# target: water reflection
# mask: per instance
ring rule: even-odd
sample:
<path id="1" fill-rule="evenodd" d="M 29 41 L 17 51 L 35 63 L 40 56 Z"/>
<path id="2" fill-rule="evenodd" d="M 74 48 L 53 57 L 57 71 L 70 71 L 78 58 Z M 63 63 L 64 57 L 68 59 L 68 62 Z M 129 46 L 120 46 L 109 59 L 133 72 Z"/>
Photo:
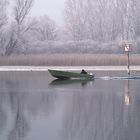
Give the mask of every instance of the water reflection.
<path id="1" fill-rule="evenodd" d="M 39 140 L 37 139 L 46 140 L 46 139 L 53 140 L 121 140 L 138 140 L 140 137 L 139 129 L 140 129 L 140 80 L 113 80 L 77 81 L 53 81 L 50 85 L 51 78 L 45 73 L 0 73 L 0 140 Z"/>
<path id="2" fill-rule="evenodd" d="M 89 82 L 90 84 L 94 82 L 94 80 L 87 80 L 73 79 L 65 79 L 67 80 L 55 79 L 57 80 L 53 80 L 50 84 L 52 86 L 57 86 L 64 85 L 62 86 L 69 85 L 75 84 L 73 85 L 77 84 L 81 84 L 82 87 L 86 86 Z"/>
<path id="3" fill-rule="evenodd" d="M 81 95 L 74 93 L 69 102 L 67 102 L 67 106 L 65 116 L 64 128 L 63 132 L 64 138 L 62 139 L 67 140 L 93 140 L 91 139 L 99 140 L 103 139 L 108 140 L 113 138 L 114 129 L 118 122 L 118 118 L 116 118 L 116 113 L 118 114 L 119 110 L 118 112 L 115 111 L 117 106 L 117 108 L 121 108 L 120 104 L 115 104 L 120 101 L 115 101 L 116 98 L 115 95 L 111 95 L 110 93 L 106 93 L 105 97 L 102 93 L 98 92 L 93 92 L 93 94 L 82 96 Z M 121 130 L 118 127 L 117 130 Z"/>
<path id="4" fill-rule="evenodd" d="M 23 101 L 22 99 L 24 98 L 19 98 L 21 97 L 17 96 L 16 109 L 14 112 L 14 116 L 13 125 L 9 135 L 9 140 L 22 140 L 26 137 L 29 130 L 29 124 L 25 116 L 25 111 L 24 106 L 22 102 Z"/>
<path id="5" fill-rule="evenodd" d="M 126 109 L 123 105 L 124 98 L 124 94 L 130 98 L 130 89 L 129 91 L 130 85 L 130 81 L 116 81 L 111 83 L 109 80 L 109 86 L 113 88 L 108 91 L 109 92 L 100 93 L 102 92 L 93 92 L 93 94 L 89 94 L 85 96 L 80 95 L 76 93 L 70 98 L 68 103 L 67 101 L 67 106 L 65 115 L 64 128 L 62 132 L 63 134 L 63 139 L 66 140 L 93 140 L 91 139 L 98 140 L 102 140 L 100 139 L 109 140 L 122 140 L 126 139 L 129 140 L 136 139 L 140 138 L 140 134 L 138 132 L 140 128 L 140 111 L 139 106 L 140 108 L 140 102 L 136 102 L 127 108 Z M 119 82 L 124 82 L 124 86 L 127 82 L 127 93 L 125 90 L 125 94 L 123 91 L 121 95 L 120 95 L 118 91 L 118 86 L 120 90 L 120 87 Z M 102 83 L 100 80 L 100 85 L 102 85 Z M 106 89 L 107 88 L 101 87 L 102 88 Z M 132 96 L 136 96 L 135 94 Z"/>
<path id="6" fill-rule="evenodd" d="M 130 80 L 126 80 L 125 85 L 125 91 L 124 98 L 125 104 L 126 106 L 130 105 Z"/>
<path id="7" fill-rule="evenodd" d="M 29 133 L 32 128 L 32 124 L 30 123 L 30 119 L 33 120 L 37 118 L 39 116 L 45 116 L 46 118 L 50 115 L 53 110 L 54 106 L 54 103 L 56 99 L 57 98 L 55 94 L 50 91 L 49 90 L 46 85 L 46 79 L 41 77 L 37 73 L 36 77 L 33 77 L 34 73 L 33 75 L 28 73 L 22 75 L 22 73 L 20 74 L 16 74 L 14 73 L 10 74 L 6 73 L 9 75 L 1 75 L 0 80 L 1 89 L 0 94 L 0 139 L 5 140 L 23 140 L 27 137 Z"/>
<path id="8" fill-rule="evenodd" d="M 0 99 L 0 136 L 1 134 L 5 128 L 7 123 L 7 116 L 4 105 L 2 99 L 3 101 L 3 97 L 1 98 Z"/>

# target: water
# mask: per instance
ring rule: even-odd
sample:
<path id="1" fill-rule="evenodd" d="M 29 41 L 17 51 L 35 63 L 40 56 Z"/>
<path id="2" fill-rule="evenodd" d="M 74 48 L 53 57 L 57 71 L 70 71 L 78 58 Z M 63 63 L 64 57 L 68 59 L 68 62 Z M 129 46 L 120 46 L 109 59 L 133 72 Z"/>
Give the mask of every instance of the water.
<path id="1" fill-rule="evenodd" d="M 109 80 L 97 79 L 94 81 L 83 82 L 81 81 L 53 81 L 54 79 L 46 72 L 1 72 L 0 75 L 0 140 L 136 140 L 140 139 L 140 132 L 139 134 L 140 126 L 140 80 Z M 96 76 L 113 76 L 124 75 L 124 73 L 104 72 L 96 72 Z"/>

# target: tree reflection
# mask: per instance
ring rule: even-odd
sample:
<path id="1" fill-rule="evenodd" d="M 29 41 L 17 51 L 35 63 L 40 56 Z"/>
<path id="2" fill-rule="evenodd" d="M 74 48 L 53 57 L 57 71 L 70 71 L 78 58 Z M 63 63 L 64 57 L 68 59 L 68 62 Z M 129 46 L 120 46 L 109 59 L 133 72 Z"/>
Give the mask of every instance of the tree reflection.
<path id="1" fill-rule="evenodd" d="M 8 119 L 7 114 L 7 109 L 8 111 L 7 106 L 7 100 L 6 100 L 7 98 L 7 94 L 3 93 L 5 92 L 0 91 L 0 135 L 6 128 Z M 5 82 L 6 81 L 2 80 L 0 82 L 1 87 L 5 86 Z"/>
<path id="2" fill-rule="evenodd" d="M 8 118 L 10 121 L 8 125 L 8 132 L 6 133 L 9 133 L 8 138 L 10 140 L 25 140 L 29 132 L 32 128 L 32 124 L 31 124 L 30 120 L 41 115 L 43 115 L 47 118 L 53 110 L 55 101 L 56 99 L 56 94 L 52 93 L 46 86 L 46 79 L 42 78 L 39 74 L 33 77 L 32 73 L 31 75 L 26 75 L 26 72 L 23 76 L 16 74 L 12 74 L 14 75 L 7 73 L 9 74 L 2 77 L 0 77 L 0 84 L 2 85 L 1 89 L 0 100 L 0 105 L 5 102 L 5 106 L 9 108 L 9 110 L 5 110 L 5 113 L 3 110 L 2 106 L 4 105 L 0 106 L 1 113 L 0 111 L 0 128 L 3 130 Z M 4 96 L 5 98 L 2 97 Z"/>
<path id="3" fill-rule="evenodd" d="M 13 125 L 13 127 L 11 131 L 9 136 L 9 140 L 22 140 L 26 137 L 27 133 L 29 130 L 29 125 L 26 118 L 25 118 L 23 105 L 21 104 L 20 99 L 21 98 L 18 98 L 17 103 L 17 109 L 16 109 L 17 111 L 15 113 L 15 119 Z"/>
<path id="4" fill-rule="evenodd" d="M 109 95 L 110 96 L 106 97 L 100 93 L 99 93 L 95 95 L 84 96 L 74 95 L 73 96 L 71 100 L 72 104 L 71 104 L 70 108 L 67 108 L 65 124 L 63 125 L 65 125 L 63 135 L 64 133 L 64 138 L 62 139 L 69 140 L 94 140 L 108 139 L 113 138 L 113 135 L 112 134 L 116 126 L 115 126 L 118 120 L 115 119 L 117 118 L 113 115 L 113 110 L 115 106 L 116 108 L 116 103 L 114 106 L 113 103 L 114 97 Z"/>
<path id="5" fill-rule="evenodd" d="M 119 140 L 117 139 L 122 140 L 126 139 L 129 140 L 136 139 L 140 138 L 140 133 L 138 132 L 140 128 L 140 102 L 137 101 L 139 100 L 135 100 L 132 103 L 132 99 L 136 97 L 133 96 L 137 96 L 133 90 L 133 95 L 130 91 L 130 85 L 129 81 L 124 81 L 126 87 L 127 85 L 127 91 L 125 86 L 125 94 L 124 92 L 124 86 L 121 90 L 124 94 L 120 95 L 120 93 L 118 96 L 118 87 L 120 87 L 119 82 L 115 80 L 114 84 L 114 88 L 113 86 L 109 90 L 105 90 L 103 93 L 99 92 L 93 92 L 93 94 L 83 95 L 84 94 L 73 93 L 73 94 L 69 100 L 66 105 L 66 112 L 64 118 L 64 128 L 62 132 L 63 134 L 63 139 L 66 140 Z M 125 95 L 128 96 L 128 99 L 125 99 Z M 107 88 L 111 87 L 111 85 L 109 85 Z M 122 85 L 123 81 L 121 81 Z M 127 105 L 130 104 L 130 106 Z M 139 89 L 140 91 L 140 86 Z M 130 97 L 131 94 L 131 99 Z"/>
<path id="6" fill-rule="evenodd" d="M 1 134 L 4 129 L 5 129 L 7 121 L 7 116 L 5 110 L 4 112 L 4 108 L 2 104 L 1 103 L 0 101 L 0 132 Z"/>

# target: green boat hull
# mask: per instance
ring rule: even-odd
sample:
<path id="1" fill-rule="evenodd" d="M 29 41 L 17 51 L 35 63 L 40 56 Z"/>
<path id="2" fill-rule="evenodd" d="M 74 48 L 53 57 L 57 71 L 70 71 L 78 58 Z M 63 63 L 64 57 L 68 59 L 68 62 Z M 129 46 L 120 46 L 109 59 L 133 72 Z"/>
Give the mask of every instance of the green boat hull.
<path id="1" fill-rule="evenodd" d="M 94 76 L 89 74 L 84 74 L 73 72 L 66 71 L 54 70 L 49 70 L 51 69 L 48 70 L 51 75 L 56 78 L 61 79 L 84 79 L 82 80 L 90 79 L 94 79 Z"/>

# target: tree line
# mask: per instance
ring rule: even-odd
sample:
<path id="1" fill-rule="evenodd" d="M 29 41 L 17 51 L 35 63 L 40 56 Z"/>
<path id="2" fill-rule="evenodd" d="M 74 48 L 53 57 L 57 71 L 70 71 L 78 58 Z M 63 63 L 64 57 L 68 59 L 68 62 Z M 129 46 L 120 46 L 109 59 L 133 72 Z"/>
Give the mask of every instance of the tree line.
<path id="1" fill-rule="evenodd" d="M 30 42 L 37 40 L 43 41 L 46 40 L 54 40 L 56 37 L 56 26 L 54 21 L 46 15 L 42 15 L 44 16 L 38 18 L 34 17 L 30 17 L 29 15 L 31 11 L 31 9 L 34 3 L 34 0 L 13 0 L 14 4 L 14 6 L 11 11 L 12 15 L 9 19 L 8 14 L 7 10 L 9 7 L 9 1 L 7 0 L 0 0 L 0 11 L 1 9 L 0 16 L 0 50 L 1 54 L 9 56 L 14 50 L 23 49 L 23 51 L 26 51 L 29 41 Z"/>
<path id="2" fill-rule="evenodd" d="M 140 0 L 66 0 L 64 10 L 64 17 L 65 23 L 63 28 L 59 28 L 55 22 L 55 21 L 50 18 L 47 14 L 40 17 L 39 18 L 35 17 L 30 17 L 30 13 L 35 0 L 13 0 L 12 15 L 10 18 L 8 16 L 9 0 L 0 0 L 0 11 L 1 9 L 0 16 L 0 53 L 7 56 L 11 54 L 18 49 L 24 53 L 32 42 L 41 41 L 41 42 L 46 41 L 53 41 L 57 40 L 66 41 L 64 40 L 81 41 L 88 40 L 102 42 L 109 42 L 119 40 L 137 40 L 140 35 Z"/>
<path id="3" fill-rule="evenodd" d="M 124 40 L 133 40 L 140 36 L 140 1 L 138 0 L 66 0 L 65 9 L 65 16 L 67 28 L 71 34 L 71 37 L 75 40 L 79 40 L 90 39 L 100 41 L 113 41 L 117 39 Z"/>

